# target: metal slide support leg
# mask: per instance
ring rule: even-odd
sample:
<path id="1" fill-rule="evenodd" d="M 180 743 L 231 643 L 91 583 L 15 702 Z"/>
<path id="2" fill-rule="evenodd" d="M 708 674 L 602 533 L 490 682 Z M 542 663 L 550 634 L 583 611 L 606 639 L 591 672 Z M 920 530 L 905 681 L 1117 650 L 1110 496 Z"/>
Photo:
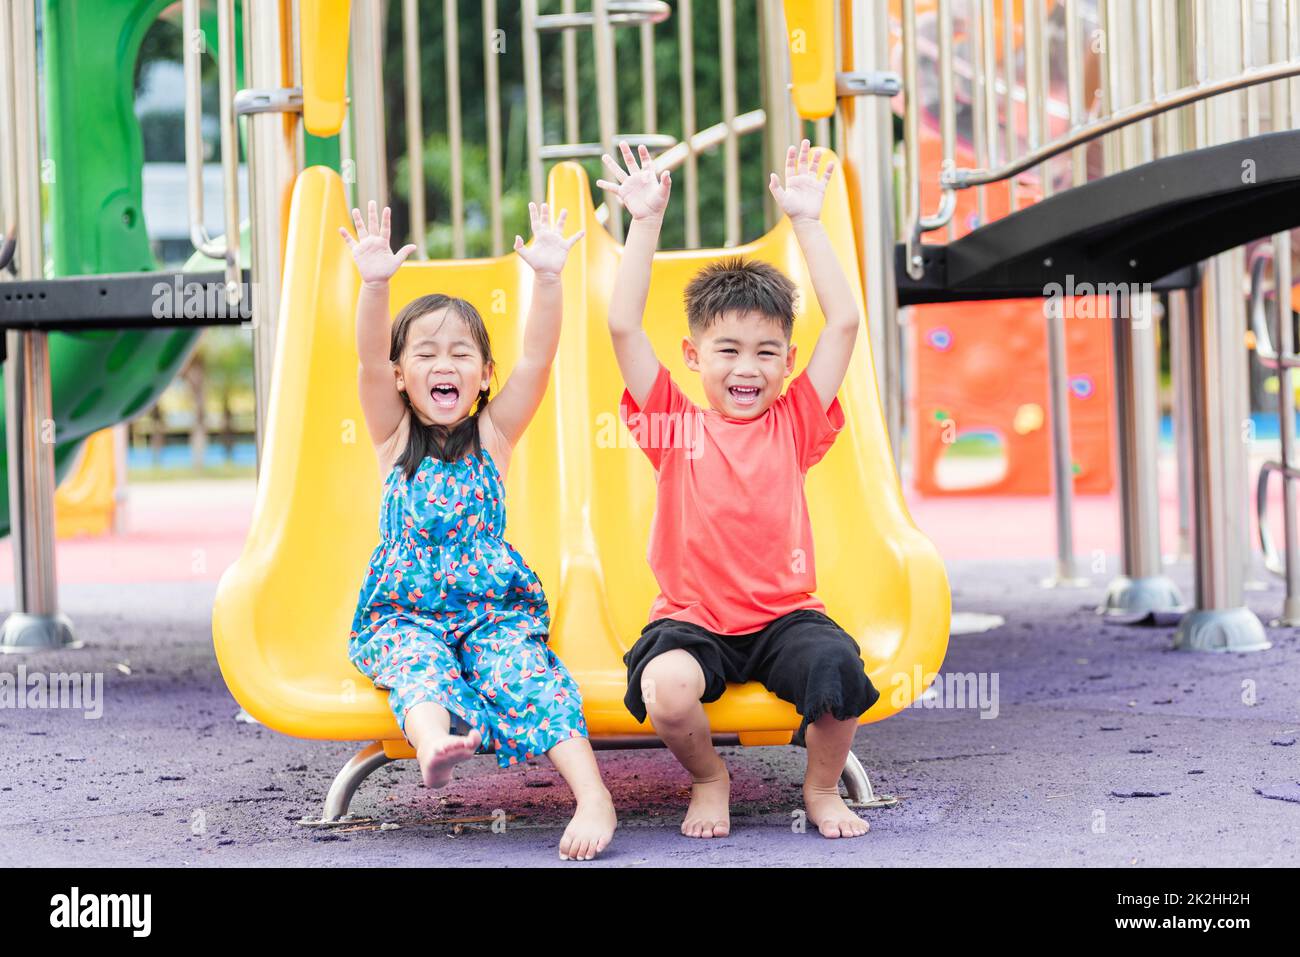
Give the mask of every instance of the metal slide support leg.
<path id="1" fill-rule="evenodd" d="M 850 751 L 848 755 L 841 779 L 848 793 L 846 805 L 852 808 L 868 808 L 891 807 L 898 803 L 897 797 L 890 795 L 878 795 L 874 793 L 868 776 L 857 755 Z"/>
<path id="2" fill-rule="evenodd" d="M 363 781 L 376 770 L 394 760 L 385 753 L 383 742 L 375 742 L 355 754 L 336 775 L 327 794 L 321 819 L 301 818 L 299 824 L 314 826 L 334 826 L 355 823 L 359 820 L 349 813 L 350 802 Z"/>

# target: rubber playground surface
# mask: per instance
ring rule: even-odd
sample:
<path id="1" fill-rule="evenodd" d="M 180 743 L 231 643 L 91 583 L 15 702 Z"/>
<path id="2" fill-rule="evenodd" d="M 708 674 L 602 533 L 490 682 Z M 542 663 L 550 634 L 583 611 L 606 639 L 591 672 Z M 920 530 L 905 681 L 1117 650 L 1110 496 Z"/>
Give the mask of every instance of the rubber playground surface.
<path id="1" fill-rule="evenodd" d="M 1087 588 L 1042 589 L 1051 561 L 1008 556 L 1031 539 L 1030 554 L 1051 551 L 1050 500 L 911 501 L 916 520 L 946 557 L 955 613 L 1000 614 L 1002 626 L 953 636 L 936 693 L 889 720 L 860 728 L 854 745 L 878 792 L 899 796 L 898 807 L 863 811 L 873 830 L 863 839 L 830 842 L 798 828 L 803 753 L 792 747 L 725 750 L 733 781 L 732 835 L 712 841 L 687 840 L 677 831 L 689 788 L 683 771 L 664 750 L 597 752 L 622 820 L 613 845 L 593 866 L 817 866 L 910 865 L 1263 866 L 1292 863 L 1300 849 L 1300 652 L 1293 629 L 1268 628 L 1272 649 L 1246 656 L 1173 652 L 1173 617 L 1136 625 L 1098 618 L 1094 611 L 1114 570 L 1114 495 L 1078 503 L 1078 554 L 1107 553 Z M 318 815 L 329 783 L 357 745 L 296 739 L 235 719 L 238 708 L 222 681 L 212 649 L 211 604 L 219 572 L 237 555 L 247 524 L 251 482 L 133 487 L 132 533 L 115 542 L 67 542 L 60 548 L 61 600 L 86 648 L 37 656 L 0 658 L 0 671 L 103 673 L 99 718 L 68 709 L 0 710 L 0 866 L 559 865 L 556 848 L 570 808 L 567 788 L 545 760 L 502 773 L 491 756 L 477 756 L 439 793 L 421 788 L 414 762 L 396 762 L 371 775 L 353 800 L 352 813 L 372 820 L 330 830 L 303 827 L 298 819 Z M 1281 610 L 1281 584 L 1263 577 L 1246 599 L 1266 623 Z M 1191 599 L 1191 567 L 1179 562 L 1169 573 Z M 1165 495 L 1164 535 L 1175 532 Z M 11 574 L 0 599 L 12 607 Z"/>

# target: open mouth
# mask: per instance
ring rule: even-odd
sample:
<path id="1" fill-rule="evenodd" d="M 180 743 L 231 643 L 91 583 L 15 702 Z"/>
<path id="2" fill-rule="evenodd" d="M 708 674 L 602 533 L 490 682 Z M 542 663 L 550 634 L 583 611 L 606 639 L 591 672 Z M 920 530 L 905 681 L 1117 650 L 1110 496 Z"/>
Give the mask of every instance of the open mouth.
<path id="1" fill-rule="evenodd" d="M 734 403 L 739 406 L 752 406 L 758 401 L 760 390 L 757 386 L 730 386 L 728 391 Z"/>
<path id="2" fill-rule="evenodd" d="M 434 386 L 431 391 L 431 396 L 435 404 L 440 408 L 451 410 L 456 407 L 459 397 L 459 391 L 456 386 L 449 384 L 440 384 Z"/>

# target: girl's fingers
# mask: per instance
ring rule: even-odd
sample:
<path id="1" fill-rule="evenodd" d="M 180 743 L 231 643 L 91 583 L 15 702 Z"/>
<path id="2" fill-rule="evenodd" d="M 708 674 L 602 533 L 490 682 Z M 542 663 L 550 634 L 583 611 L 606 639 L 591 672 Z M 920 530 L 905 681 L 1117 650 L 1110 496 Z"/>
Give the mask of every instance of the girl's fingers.
<path id="1" fill-rule="evenodd" d="M 562 209 L 556 222 L 556 229 L 562 232 L 568 213 L 568 209 Z"/>
<path id="2" fill-rule="evenodd" d="M 616 182 L 621 183 L 627 178 L 627 174 L 623 170 L 608 154 L 602 154 L 602 160 L 605 164 L 612 172 L 615 177 Z"/>
<path id="3" fill-rule="evenodd" d="M 620 145 L 621 152 L 624 158 L 629 173 L 636 173 L 640 168 L 636 161 L 628 144 L 624 140 Z"/>
<path id="4" fill-rule="evenodd" d="M 807 168 L 806 164 L 810 142 L 805 138 L 800 145 L 799 156 L 797 166 L 798 172 L 805 172 Z"/>
<path id="5" fill-rule="evenodd" d="M 346 242 L 350 249 L 354 248 L 356 246 L 356 242 L 344 227 L 339 227 L 339 232 L 340 234 Z"/>
<path id="6" fill-rule="evenodd" d="M 826 169 L 821 180 L 825 183 L 828 183 L 835 165 L 833 161 L 827 163 Z"/>
<path id="7" fill-rule="evenodd" d="M 416 250 L 415 244 L 408 244 L 400 249 L 396 254 L 396 258 L 399 265 L 406 260 L 406 258 Z"/>
<path id="8" fill-rule="evenodd" d="M 368 203 L 368 232 L 376 235 L 379 231 L 377 204 L 373 199 Z"/>
<path id="9" fill-rule="evenodd" d="M 515 240 L 514 249 L 519 250 L 523 248 L 525 244 L 521 236 L 516 235 Z"/>
<path id="10" fill-rule="evenodd" d="M 598 188 L 605 190 L 616 192 L 618 191 L 618 185 L 599 178 L 596 184 Z"/>
<path id="11" fill-rule="evenodd" d="M 367 234 L 359 208 L 353 208 L 352 212 L 354 224 L 357 234 L 357 239 L 364 239 Z"/>
<path id="12" fill-rule="evenodd" d="M 566 241 L 566 250 L 571 248 L 581 239 L 585 236 L 585 228 L 584 230 L 580 230 Z"/>
<path id="13" fill-rule="evenodd" d="M 538 227 L 538 218 L 537 205 L 533 202 L 529 202 L 529 207 L 530 225 L 533 232 L 536 232 Z"/>
<path id="14" fill-rule="evenodd" d="M 541 203 L 540 212 L 539 216 L 540 224 L 544 227 L 550 224 L 550 217 L 549 208 L 547 203 Z"/>
<path id="15" fill-rule="evenodd" d="M 788 148 L 786 162 L 786 180 L 787 182 L 796 175 L 796 147 L 792 145 Z"/>
<path id="16" fill-rule="evenodd" d="M 381 223 L 381 230 L 380 234 L 383 239 L 389 240 L 391 235 L 391 208 L 387 206 L 383 209 Z"/>
<path id="17" fill-rule="evenodd" d="M 812 153 L 809 163 L 809 172 L 815 174 L 817 173 L 818 164 L 820 161 L 822 150 L 819 148 Z"/>

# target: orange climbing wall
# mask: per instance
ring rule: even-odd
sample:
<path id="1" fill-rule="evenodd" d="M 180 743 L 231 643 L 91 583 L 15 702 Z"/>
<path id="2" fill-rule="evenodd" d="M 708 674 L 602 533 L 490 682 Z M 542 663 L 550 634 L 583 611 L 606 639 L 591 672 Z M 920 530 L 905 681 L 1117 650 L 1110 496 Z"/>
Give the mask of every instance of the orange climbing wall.
<path id="1" fill-rule="evenodd" d="M 978 303 L 937 304 L 917 307 L 913 312 L 912 375 L 915 488 L 924 495 L 999 494 L 1049 494 L 1052 488 L 1046 327 L 1041 300 L 1010 300 Z M 1111 325 L 1102 299 L 1066 301 L 1067 368 L 1070 388 L 1069 410 L 1076 493 L 1107 493 L 1113 485 Z M 940 486 L 936 471 L 941 457 L 955 439 L 984 431 L 994 433 L 1001 441 L 1006 471 L 978 485 L 955 488 Z M 952 468 L 972 463 L 959 457 L 951 457 Z"/>

